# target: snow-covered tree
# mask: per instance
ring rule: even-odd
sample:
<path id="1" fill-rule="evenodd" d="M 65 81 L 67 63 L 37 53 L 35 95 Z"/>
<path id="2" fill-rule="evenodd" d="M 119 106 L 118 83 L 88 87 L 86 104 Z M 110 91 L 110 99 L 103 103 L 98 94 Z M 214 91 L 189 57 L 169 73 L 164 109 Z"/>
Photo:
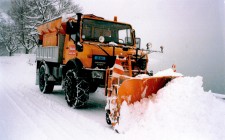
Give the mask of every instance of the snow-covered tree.
<path id="1" fill-rule="evenodd" d="M 59 16 L 63 13 L 69 14 L 73 13 L 77 13 L 82 11 L 82 8 L 78 5 L 74 5 L 72 1 L 70 0 L 54 0 L 57 2 L 55 3 L 54 4 L 55 8 L 56 6 L 56 11 L 55 16 Z"/>
<path id="2" fill-rule="evenodd" d="M 11 56 L 18 48 L 18 44 L 15 32 L 15 28 L 16 28 L 13 21 L 4 13 L 0 13 L 0 56 L 5 55 L 9 54 L 7 55 Z"/>
<path id="3" fill-rule="evenodd" d="M 27 35 L 29 34 L 29 30 L 26 26 L 29 24 L 29 20 L 28 22 L 26 18 L 27 13 L 28 15 L 29 9 L 27 6 L 29 2 L 29 0 L 11 0 L 11 7 L 9 11 L 9 14 L 14 21 L 16 28 L 17 41 L 20 43 L 17 45 L 21 45 L 26 48 L 26 53 L 27 51 Z"/>
<path id="4" fill-rule="evenodd" d="M 78 5 L 74 4 L 71 0 L 11 0 L 11 7 L 8 13 L 14 21 L 17 28 L 16 30 L 17 32 L 18 37 L 17 38 L 21 45 L 26 49 L 26 53 L 30 53 L 29 52 L 33 47 L 37 46 L 37 37 L 36 26 L 45 22 L 51 19 L 59 16 L 63 14 L 64 13 L 74 13 L 81 12 L 82 9 Z"/>

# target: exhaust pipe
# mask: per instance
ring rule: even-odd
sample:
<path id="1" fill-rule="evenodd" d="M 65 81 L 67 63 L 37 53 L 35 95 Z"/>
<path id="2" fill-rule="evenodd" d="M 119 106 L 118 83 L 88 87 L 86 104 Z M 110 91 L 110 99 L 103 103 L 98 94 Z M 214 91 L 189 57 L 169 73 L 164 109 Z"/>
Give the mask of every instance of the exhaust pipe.
<path id="1" fill-rule="evenodd" d="M 80 35 L 79 31 L 80 33 L 81 23 L 81 18 L 83 14 L 81 13 L 77 13 L 77 25 L 76 38 L 76 42 L 75 40 L 76 47 L 78 52 L 82 52 L 83 50 L 83 46 L 79 43 L 80 39 Z"/>
<path id="2" fill-rule="evenodd" d="M 81 16 L 84 14 L 80 13 L 75 14 L 77 15 L 77 23 L 80 23 L 81 19 Z"/>

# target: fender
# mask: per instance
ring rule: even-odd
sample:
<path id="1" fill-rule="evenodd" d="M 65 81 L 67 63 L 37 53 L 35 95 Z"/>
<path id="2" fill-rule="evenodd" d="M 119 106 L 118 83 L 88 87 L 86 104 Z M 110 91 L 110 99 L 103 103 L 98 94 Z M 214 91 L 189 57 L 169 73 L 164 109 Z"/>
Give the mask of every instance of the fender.
<path id="1" fill-rule="evenodd" d="M 81 61 L 77 58 L 73 59 L 72 59 L 67 62 L 63 70 L 63 77 L 65 77 L 65 73 L 66 75 L 67 70 L 72 69 L 77 69 L 78 72 L 81 72 L 83 68 L 83 65 Z"/>
<path id="2" fill-rule="evenodd" d="M 38 67 L 38 71 L 42 64 L 43 65 L 45 66 L 45 74 L 51 75 L 50 74 L 49 66 L 46 64 L 45 60 L 42 60 L 39 65 Z"/>

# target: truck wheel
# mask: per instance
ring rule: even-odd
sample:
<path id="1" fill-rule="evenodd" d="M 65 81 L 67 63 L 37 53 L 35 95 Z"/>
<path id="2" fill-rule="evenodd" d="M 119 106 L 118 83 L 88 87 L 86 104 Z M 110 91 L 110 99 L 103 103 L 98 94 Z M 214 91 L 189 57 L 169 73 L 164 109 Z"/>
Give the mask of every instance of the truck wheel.
<path id="1" fill-rule="evenodd" d="M 41 92 L 46 93 L 51 93 L 52 92 L 54 87 L 54 83 L 48 82 L 47 81 L 47 75 L 45 73 L 45 67 L 46 66 L 42 65 L 39 70 L 39 88 Z"/>
<path id="2" fill-rule="evenodd" d="M 71 69 L 66 72 L 66 75 L 64 81 L 64 86 L 65 98 L 69 106 L 76 108 L 79 108 L 84 106 L 87 102 L 89 98 L 88 89 L 88 84 L 85 80 L 84 78 L 81 78 L 77 76 L 77 73 L 75 69 Z"/>

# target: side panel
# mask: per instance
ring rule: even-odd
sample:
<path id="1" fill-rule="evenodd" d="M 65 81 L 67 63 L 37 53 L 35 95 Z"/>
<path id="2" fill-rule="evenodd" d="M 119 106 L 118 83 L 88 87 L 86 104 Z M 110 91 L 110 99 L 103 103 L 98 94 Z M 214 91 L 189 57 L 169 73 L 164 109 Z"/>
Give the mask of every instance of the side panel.
<path id="1" fill-rule="evenodd" d="M 49 47 L 38 47 L 36 55 L 36 59 L 39 60 L 44 60 L 48 62 L 54 62 L 58 63 L 60 59 L 59 54 L 59 47 L 57 46 L 51 46 Z"/>
<path id="2" fill-rule="evenodd" d="M 63 60 L 63 50 L 65 39 L 65 35 L 61 34 L 58 34 L 58 38 L 57 42 L 58 46 L 52 46 L 38 47 L 36 54 L 36 59 L 39 60 L 44 60 L 48 62 L 52 62 L 59 63 L 61 64 Z"/>

